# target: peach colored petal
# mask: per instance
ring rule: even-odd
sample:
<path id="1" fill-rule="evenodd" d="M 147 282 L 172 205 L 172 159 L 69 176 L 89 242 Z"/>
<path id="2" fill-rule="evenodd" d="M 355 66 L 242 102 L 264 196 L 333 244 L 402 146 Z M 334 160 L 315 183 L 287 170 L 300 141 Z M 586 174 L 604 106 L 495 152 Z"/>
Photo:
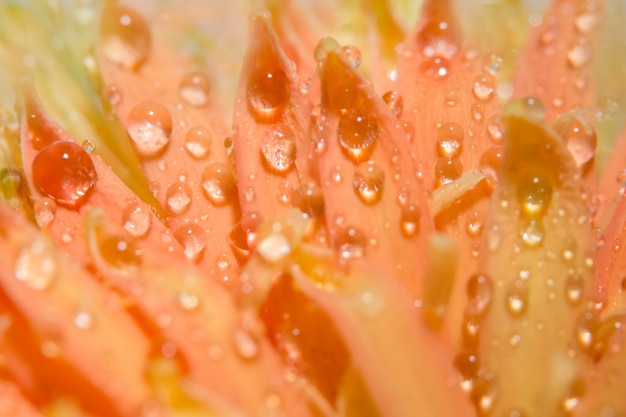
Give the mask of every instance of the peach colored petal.
<path id="1" fill-rule="evenodd" d="M 40 417 L 42 415 L 27 398 L 24 397 L 17 386 L 9 380 L 0 379 L 0 414 L 6 417 Z"/>
<path id="2" fill-rule="evenodd" d="M 506 117 L 507 135 L 503 169 L 491 203 L 484 239 L 485 249 L 481 256 L 481 271 L 485 278 L 474 280 L 468 288 L 470 303 L 466 311 L 466 330 L 465 347 L 467 354 L 478 354 L 478 363 L 470 374 L 474 381 L 473 397 L 480 410 L 497 415 L 515 410 L 530 414 L 566 415 L 568 405 L 566 401 L 574 384 L 576 375 L 585 363 L 586 339 L 577 333 L 590 295 L 588 286 L 591 273 L 589 262 L 591 230 L 582 174 L 557 134 L 530 113 L 512 109 Z"/>
<path id="3" fill-rule="evenodd" d="M 420 298 L 422 294 L 422 275 L 424 268 L 427 240 L 433 228 L 426 192 L 415 176 L 415 168 L 408 149 L 408 142 L 401 127 L 383 100 L 373 90 L 369 82 L 353 68 L 335 40 L 325 39 L 317 49 L 322 90 L 322 100 L 319 131 L 324 141 L 324 149 L 319 159 L 319 175 L 324 195 L 326 224 L 329 230 L 329 244 L 342 259 L 365 257 L 374 260 L 389 271 L 393 271 L 396 278 L 412 297 Z"/>
<path id="4" fill-rule="evenodd" d="M 613 213 L 622 197 L 624 187 L 626 184 L 626 125 L 624 125 L 617 137 L 613 146 L 611 153 L 599 179 L 597 187 L 597 191 L 599 203 L 595 217 L 595 222 L 597 226 L 604 230 L 614 215 Z"/>
<path id="5" fill-rule="evenodd" d="M 110 415 L 120 416 L 136 412 L 149 397 L 149 391 L 143 376 L 148 346 L 144 336 L 128 314 L 120 300 L 91 280 L 87 272 L 66 258 L 45 234 L 39 232 L 22 217 L 2 206 L 0 210 L 0 223 L 4 232 L 0 237 L 3 256 L 0 264 L 3 304 L 9 308 L 11 322 L 6 336 L 14 352 L 23 362 L 22 375 L 27 377 L 25 386 L 37 397 L 50 399 L 57 391 L 74 396 L 87 411 L 105 411 Z M 59 378 L 61 372 L 65 377 Z"/>

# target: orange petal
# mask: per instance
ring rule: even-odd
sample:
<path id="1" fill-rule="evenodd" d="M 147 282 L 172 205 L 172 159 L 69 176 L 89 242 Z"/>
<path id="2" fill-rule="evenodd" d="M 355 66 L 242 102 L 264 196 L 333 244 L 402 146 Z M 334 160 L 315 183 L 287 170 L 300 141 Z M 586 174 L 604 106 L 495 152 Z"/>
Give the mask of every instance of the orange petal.
<path id="1" fill-rule="evenodd" d="M 483 278 L 477 277 L 467 289 L 472 302 L 466 312 L 466 330 L 465 349 L 470 356 L 478 352 L 479 363 L 468 376 L 474 379 L 473 397 L 481 411 L 496 415 L 516 411 L 531 414 L 563 415 L 568 406 L 567 399 L 588 346 L 580 336 L 585 324 L 583 315 L 589 295 L 588 285 L 591 273 L 589 262 L 590 218 L 584 194 L 582 175 L 561 139 L 540 120 L 534 119 L 532 113 L 520 112 L 512 107 L 506 119 L 507 134 L 503 168 L 490 208 L 481 259 Z"/>
<path id="2" fill-rule="evenodd" d="M 136 412 L 149 397 L 149 391 L 143 376 L 147 351 L 147 342 L 118 299 L 93 282 L 87 273 L 60 253 L 48 236 L 40 233 L 22 217 L 2 206 L 0 210 L 0 222 L 4 231 L 0 238 L 0 245 L 4 254 L 0 263 L 0 275 L 2 286 L 3 309 L 8 308 L 10 324 L 6 337 L 26 367 L 23 371 L 30 373 L 28 387 L 36 397 L 51 400 L 58 391 L 75 397 L 88 412 L 100 412 L 104 410 L 110 415 L 120 416 Z"/>
<path id="3" fill-rule="evenodd" d="M 30 401 L 24 397 L 17 386 L 9 380 L 0 379 L 0 406 L 0 413 L 6 417 L 40 417 L 44 415 L 38 411 Z"/>
<path id="4" fill-rule="evenodd" d="M 626 125 L 624 125 L 617 137 L 611 151 L 611 153 L 600 177 L 597 188 L 599 203 L 595 217 L 595 222 L 602 230 L 606 227 L 614 214 L 617 205 L 621 200 L 626 182 Z"/>

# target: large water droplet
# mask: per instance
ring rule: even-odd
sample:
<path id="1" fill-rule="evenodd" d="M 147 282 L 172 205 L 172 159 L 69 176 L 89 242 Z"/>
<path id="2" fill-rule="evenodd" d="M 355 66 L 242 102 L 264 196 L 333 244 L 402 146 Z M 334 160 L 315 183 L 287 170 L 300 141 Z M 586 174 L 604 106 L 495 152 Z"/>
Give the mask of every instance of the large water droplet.
<path id="1" fill-rule="evenodd" d="M 255 120 L 260 123 L 276 123 L 281 119 L 283 111 L 290 100 L 289 81 L 283 70 L 279 68 L 271 66 L 259 66 L 252 71 L 247 84 L 247 96 L 248 108 Z"/>
<path id="2" fill-rule="evenodd" d="M 362 110 L 356 109 L 341 116 L 338 127 L 338 139 L 340 145 L 349 158 L 356 162 L 360 162 L 367 158 L 378 136 L 378 123 L 376 117 Z"/>
<path id="3" fill-rule="evenodd" d="M 367 204 L 373 204 L 379 201 L 382 197 L 385 177 L 384 172 L 378 164 L 372 161 L 368 161 L 360 164 L 355 170 L 353 184 L 355 190 L 361 201 Z"/>
<path id="4" fill-rule="evenodd" d="M 214 162 L 204 169 L 202 176 L 202 186 L 206 197 L 215 205 L 221 205 L 225 204 L 233 191 L 235 187 L 236 183 L 234 176 L 226 165 L 220 163 Z"/>
<path id="5" fill-rule="evenodd" d="M 135 237 L 142 237 L 146 235 L 151 226 L 152 220 L 152 213 L 137 202 L 133 202 L 126 206 L 122 214 L 122 220 L 123 228 L 130 234 Z"/>
<path id="6" fill-rule="evenodd" d="M 270 127 L 263 132 L 261 139 L 261 152 L 268 168 L 277 173 L 286 173 L 291 169 L 296 159 L 296 139 L 295 134 L 289 126 L 282 124 L 278 124 Z"/>
<path id="7" fill-rule="evenodd" d="M 209 154 L 211 149 L 212 137 L 211 132 L 207 129 L 203 127 L 196 127 L 189 130 L 185 136 L 185 149 L 189 155 L 198 160 L 205 159 Z"/>
<path id="8" fill-rule="evenodd" d="M 97 173 L 92 160 L 88 153 L 80 146 L 72 142 L 66 141 L 57 141 L 43 148 L 35 157 L 32 164 L 32 173 L 34 185 L 44 194 L 53 199 L 56 203 L 66 205 L 70 207 L 76 207 L 81 204 L 84 199 L 95 184 L 97 179 Z"/>
<path id="9" fill-rule="evenodd" d="M 148 56 L 150 52 L 151 42 L 150 28 L 146 20 L 136 11 L 128 7 L 115 4 L 114 6 L 104 8 L 100 32 L 102 52 L 106 58 L 128 69 L 136 69 Z"/>
<path id="10" fill-rule="evenodd" d="M 462 149 L 464 137 L 464 133 L 463 128 L 458 124 L 453 122 L 444 123 L 437 131 L 437 151 L 440 157 L 455 157 L 459 155 Z"/>
<path id="11" fill-rule="evenodd" d="M 197 261 L 200 257 L 206 246 L 207 242 L 206 231 L 201 226 L 194 224 L 184 225 L 178 228 L 174 233 L 175 238 L 183 247 L 185 256 L 192 261 Z"/>
<path id="12" fill-rule="evenodd" d="M 159 155 L 169 143 L 172 129 L 172 120 L 169 111 L 163 106 L 157 103 L 147 101 L 139 104 L 132 108 L 128 116 L 128 132 L 138 153 L 144 157 L 153 157 Z"/>
<path id="13" fill-rule="evenodd" d="M 318 217 L 324 213 L 324 200 L 323 193 L 319 186 L 313 183 L 305 183 L 293 191 L 291 198 L 292 204 L 299 209 L 305 214 L 310 217 Z"/>
<path id="14" fill-rule="evenodd" d="M 208 77 L 204 74 L 200 72 L 192 72 L 185 75 L 181 80 L 179 91 L 179 94 L 184 101 L 193 106 L 198 107 L 204 106 L 208 103 L 211 86 Z"/>
<path id="15" fill-rule="evenodd" d="M 192 200 L 192 191 L 188 184 L 177 182 L 176 183 L 170 184 L 166 192 L 166 203 L 170 212 L 177 215 L 186 212 L 190 207 Z"/>
<path id="16" fill-rule="evenodd" d="M 31 243 L 30 246 L 24 247 L 18 254 L 15 266 L 15 277 L 32 289 L 40 291 L 49 288 L 57 276 L 58 272 L 58 262 L 51 243 L 39 237 Z"/>

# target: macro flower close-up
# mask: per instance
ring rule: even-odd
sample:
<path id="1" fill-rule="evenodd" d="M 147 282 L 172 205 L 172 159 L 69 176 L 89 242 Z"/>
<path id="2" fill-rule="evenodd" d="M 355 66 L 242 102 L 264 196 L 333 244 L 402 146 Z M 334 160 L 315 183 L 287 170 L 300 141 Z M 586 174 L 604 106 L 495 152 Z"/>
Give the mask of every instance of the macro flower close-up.
<path id="1" fill-rule="evenodd" d="M 620 0 L 369 0 L 363 1 L 213 0 L 0 0 L 0 417 L 202 417 L 479 417 L 626 417 L 626 139 L 626 2 Z"/>

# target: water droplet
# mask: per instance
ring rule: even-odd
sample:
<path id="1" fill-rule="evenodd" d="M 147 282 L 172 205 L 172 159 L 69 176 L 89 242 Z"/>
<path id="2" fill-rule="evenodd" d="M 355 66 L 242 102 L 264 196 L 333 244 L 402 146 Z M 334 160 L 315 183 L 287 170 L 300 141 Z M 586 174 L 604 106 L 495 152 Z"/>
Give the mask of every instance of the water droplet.
<path id="1" fill-rule="evenodd" d="M 240 357 L 246 360 L 251 360 L 257 357 L 259 352 L 259 348 L 257 343 L 255 339 L 251 333 L 242 329 L 238 328 L 233 331 L 233 341 L 236 351 Z"/>
<path id="2" fill-rule="evenodd" d="M 138 153 L 144 157 L 153 157 L 159 155 L 169 143 L 172 129 L 172 120 L 169 111 L 163 106 L 157 103 L 146 101 L 135 106 L 129 113 L 127 122 L 128 126 L 128 132 Z"/>
<path id="3" fill-rule="evenodd" d="M 487 76 L 480 76 L 475 79 L 472 89 L 473 94 L 475 98 L 481 101 L 488 101 L 492 97 L 494 90 L 494 86 L 493 82 L 491 78 Z"/>
<path id="4" fill-rule="evenodd" d="M 487 131 L 488 135 L 492 142 L 496 144 L 500 144 L 503 140 L 504 128 L 504 123 L 501 116 L 497 115 L 491 117 L 487 126 Z"/>
<path id="5" fill-rule="evenodd" d="M 102 52 L 107 59 L 120 65 L 127 69 L 136 69 L 142 62 L 146 60 L 149 54 L 151 45 L 151 37 L 149 25 L 145 19 L 137 12 L 131 8 L 115 4 L 110 7 L 106 7 L 103 13 L 100 28 L 101 48 Z"/>
<path id="6" fill-rule="evenodd" d="M 401 127 L 404 133 L 406 138 L 409 142 L 414 140 L 415 134 L 415 128 L 412 122 L 408 121 L 404 120 L 406 121 L 401 121 Z"/>
<path id="7" fill-rule="evenodd" d="M 168 186 L 166 193 L 166 203 L 170 212 L 177 215 L 184 213 L 189 209 L 192 201 L 192 191 L 188 184 L 177 182 Z"/>
<path id="8" fill-rule="evenodd" d="M 545 107 L 542 101 L 538 97 L 532 96 L 528 96 L 521 100 L 524 110 L 524 114 L 536 121 L 541 121 L 545 120 Z"/>
<path id="9" fill-rule="evenodd" d="M 234 175 L 231 172 L 226 165 L 214 162 L 204 169 L 202 176 L 202 185 L 206 198 L 214 204 L 219 206 L 225 204 L 235 187 L 236 183 Z"/>
<path id="10" fill-rule="evenodd" d="M 494 76 L 503 68 L 504 62 L 503 57 L 496 53 L 492 53 L 486 56 L 484 69 L 491 75 Z"/>
<path id="11" fill-rule="evenodd" d="M 211 132 L 207 129 L 203 127 L 196 127 L 191 129 L 186 133 L 184 141 L 185 143 L 185 149 L 189 155 L 198 160 L 205 159 L 209 154 L 211 149 L 212 137 Z"/>
<path id="12" fill-rule="evenodd" d="M 113 236 L 102 237 L 98 241 L 98 245 L 101 255 L 106 262 L 115 268 L 121 271 L 130 274 L 136 273 L 137 268 L 141 265 L 142 257 L 142 253 L 134 241 L 126 237 L 113 235 Z"/>
<path id="13" fill-rule="evenodd" d="M 205 106 L 209 101 L 211 87 L 210 82 L 207 76 L 200 72 L 191 72 L 182 77 L 179 90 L 179 94 L 182 99 L 190 105 L 197 107 Z"/>
<path id="14" fill-rule="evenodd" d="M 572 68 L 577 69 L 582 67 L 587 64 L 591 57 L 591 50 L 589 46 L 585 45 L 576 45 L 568 51 L 567 56 L 567 62 Z"/>
<path id="15" fill-rule="evenodd" d="M 185 256 L 189 259 L 195 262 L 199 259 L 206 246 L 207 242 L 206 231 L 201 226 L 194 224 L 184 225 L 178 228 L 174 233 L 175 238 L 183 247 Z"/>
<path id="16" fill-rule="evenodd" d="M 576 324 L 575 331 L 575 335 L 579 345 L 583 351 L 589 351 L 593 345 L 594 339 L 594 334 L 599 325 L 599 319 L 597 315 L 591 311 L 587 311 L 579 318 Z"/>
<path id="17" fill-rule="evenodd" d="M 489 231 L 488 235 L 488 239 L 487 243 L 489 248 L 492 252 L 497 250 L 499 247 L 501 242 L 502 236 L 502 234 L 499 226 L 497 225 L 492 225 L 492 226 Z"/>
<path id="18" fill-rule="evenodd" d="M 463 171 L 463 166 L 460 160 L 456 158 L 447 157 L 443 157 L 438 160 L 435 165 L 435 187 L 451 183 L 462 175 Z"/>
<path id="19" fill-rule="evenodd" d="M 565 288 L 566 298 L 569 304 L 573 306 L 578 305 L 582 298 L 584 281 L 581 275 L 576 273 L 570 273 L 566 279 Z"/>
<path id="20" fill-rule="evenodd" d="M 383 169 L 376 163 L 372 161 L 368 161 L 360 164 L 355 170 L 353 184 L 355 190 L 361 201 L 367 204 L 373 204 L 377 202 L 381 199 L 383 191 L 385 177 Z"/>
<path id="21" fill-rule="evenodd" d="M 458 91 L 455 89 L 454 89 L 447 91 L 447 92 L 445 96 L 445 101 L 446 105 L 450 107 L 454 107 L 457 104 L 458 100 Z"/>
<path id="22" fill-rule="evenodd" d="M 341 116 L 338 127 L 338 139 L 340 145 L 349 158 L 356 162 L 359 162 L 367 158 L 378 136 L 378 123 L 376 117 L 358 109 L 355 109 L 348 113 Z"/>
<path id="23" fill-rule="evenodd" d="M 544 230 L 542 224 L 535 220 L 531 220 L 523 223 L 520 230 L 520 234 L 523 240 L 527 247 L 533 248 L 538 246 L 542 243 L 544 235 Z"/>
<path id="24" fill-rule="evenodd" d="M 250 77 L 247 84 L 247 96 L 248 108 L 255 120 L 260 123 L 276 123 L 281 119 L 283 111 L 290 99 L 289 80 L 282 69 L 271 66 L 260 66 L 252 70 Z"/>
<path id="25" fill-rule="evenodd" d="M 520 316 L 524 314 L 526 310 L 527 306 L 527 296 L 525 291 L 519 289 L 515 289 L 508 294 L 507 301 L 507 306 L 508 310 L 512 315 L 516 316 Z"/>
<path id="26" fill-rule="evenodd" d="M 308 76 L 304 76 L 306 77 L 301 78 L 300 84 L 300 88 L 303 93 L 308 92 L 311 88 L 313 84 L 312 78 Z"/>
<path id="27" fill-rule="evenodd" d="M 179 304 L 183 310 L 187 311 L 191 311 L 195 310 L 199 307 L 200 301 L 199 297 L 191 292 L 184 291 L 179 292 L 177 297 Z"/>
<path id="28" fill-rule="evenodd" d="M 411 238 L 415 236 L 419 233 L 419 227 L 421 216 L 421 211 L 418 205 L 413 203 L 405 204 L 401 209 L 400 218 L 400 224 L 401 230 L 404 236 L 408 238 Z"/>
<path id="29" fill-rule="evenodd" d="M 278 124 L 272 126 L 264 131 L 261 138 L 261 151 L 268 168 L 277 173 L 283 174 L 287 172 L 292 168 L 296 158 L 296 137 L 294 132 L 289 126 L 282 124 Z"/>
<path id="30" fill-rule="evenodd" d="M 457 157 L 460 153 L 462 149 L 464 137 L 464 133 L 463 128 L 458 124 L 453 122 L 444 123 L 437 131 L 437 152 L 440 157 Z"/>
<path id="31" fill-rule="evenodd" d="M 345 45 L 342 49 L 348 61 L 352 67 L 356 69 L 361 65 L 362 59 L 361 53 L 359 49 L 355 46 L 351 45 Z"/>
<path id="32" fill-rule="evenodd" d="M 39 291 L 45 290 L 49 288 L 57 277 L 58 271 L 58 261 L 54 251 L 52 243 L 42 238 L 37 238 L 28 246 L 21 249 L 18 254 L 15 265 L 15 276 L 17 280 L 22 282 L 32 289 Z"/>
<path id="33" fill-rule="evenodd" d="M 450 62 L 449 60 L 439 56 L 432 57 L 425 58 L 420 66 L 420 70 L 432 78 L 437 79 L 443 79 L 449 74 Z"/>
<path id="34" fill-rule="evenodd" d="M 293 191 L 291 198 L 292 204 L 310 217 L 318 217 L 324 213 L 324 200 L 322 190 L 315 183 L 305 183 Z"/>
<path id="35" fill-rule="evenodd" d="M 384 93 L 382 97 L 384 101 L 387 105 L 391 111 L 393 115 L 397 118 L 401 116 L 403 109 L 403 98 L 395 91 L 389 91 Z"/>
<path id="36" fill-rule="evenodd" d="M 271 264 L 278 262 L 290 254 L 291 250 L 291 245 L 284 234 L 277 232 L 271 232 L 271 233 L 258 242 L 256 249 L 258 254 L 266 261 Z"/>
<path id="37" fill-rule="evenodd" d="M 472 212 L 467 215 L 465 227 L 466 231 L 469 236 L 474 237 L 479 236 L 482 232 L 484 224 L 484 219 L 482 215 L 478 212 Z"/>
<path id="38" fill-rule="evenodd" d="M 82 144 L 81 144 L 83 148 L 86 152 L 91 153 L 95 151 L 96 149 L 96 145 L 94 141 L 90 139 L 85 139 L 87 140 L 83 140 Z"/>
<path id="39" fill-rule="evenodd" d="M 471 112 L 472 119 L 477 123 L 482 123 L 484 119 L 484 112 L 483 107 L 481 103 L 473 103 L 470 110 Z"/>
<path id="40" fill-rule="evenodd" d="M 87 330 L 93 327 L 94 323 L 94 318 L 92 314 L 88 310 L 84 309 L 80 309 L 74 316 L 74 325 L 78 328 L 82 330 Z"/>
<path id="41" fill-rule="evenodd" d="M 152 220 L 152 215 L 150 211 L 138 203 L 134 202 L 126 206 L 122 214 L 122 220 L 123 228 L 130 234 L 135 237 L 142 237 L 146 235 L 151 226 Z"/>
<path id="42" fill-rule="evenodd" d="M 122 92 L 116 85 L 112 84 L 104 85 L 103 94 L 104 98 L 110 105 L 114 107 L 121 104 L 123 97 Z"/>
<path id="43" fill-rule="evenodd" d="M 46 227 L 54 220 L 57 208 L 56 203 L 51 198 L 44 197 L 36 200 L 34 204 L 34 210 L 35 218 L 39 227 L 44 228 Z"/>
<path id="44" fill-rule="evenodd" d="M 341 259 L 345 260 L 350 259 L 361 258 L 365 255 L 367 238 L 363 231 L 357 227 L 344 226 L 336 230 L 336 233 L 334 241 L 334 247 Z"/>
<path id="45" fill-rule="evenodd" d="M 472 316 L 481 317 L 485 314 L 492 301 L 493 288 L 492 281 L 487 275 L 475 274 L 468 279 L 466 290 L 469 302 L 467 309 L 468 313 L 472 315 Z"/>
<path id="46" fill-rule="evenodd" d="M 88 153 L 80 146 L 72 142 L 66 141 L 57 141 L 41 149 L 35 157 L 32 164 L 32 174 L 34 185 L 44 194 L 53 199 L 56 203 L 74 208 L 79 206 L 97 181 L 97 173 L 92 160 Z"/>
<path id="47" fill-rule="evenodd" d="M 582 166 L 588 162 L 594 157 L 597 140 L 595 129 L 586 121 L 577 116 L 573 121 L 565 134 L 565 138 L 568 150 L 576 162 L 577 166 Z"/>
<path id="48" fill-rule="evenodd" d="M 599 26 L 601 19 L 600 15 L 598 13 L 590 12 L 586 12 L 577 16 L 575 20 L 575 26 L 578 31 L 582 34 L 587 34 Z"/>
<path id="49" fill-rule="evenodd" d="M 550 179 L 545 176 L 540 174 L 523 177 L 520 181 L 517 188 L 517 197 L 522 209 L 523 214 L 528 217 L 534 218 L 543 216 L 548 208 L 551 200 L 553 189 Z"/>

